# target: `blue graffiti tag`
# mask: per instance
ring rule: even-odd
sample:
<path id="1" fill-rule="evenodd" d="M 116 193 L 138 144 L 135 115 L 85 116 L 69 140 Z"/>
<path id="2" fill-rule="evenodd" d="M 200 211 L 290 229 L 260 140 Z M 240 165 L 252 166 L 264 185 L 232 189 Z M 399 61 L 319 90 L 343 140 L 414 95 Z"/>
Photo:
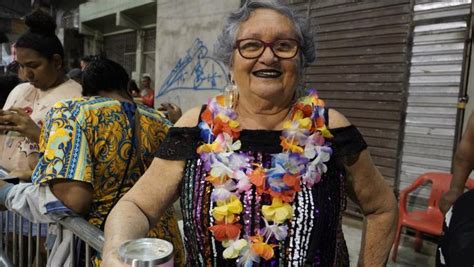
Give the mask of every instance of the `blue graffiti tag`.
<path id="1" fill-rule="evenodd" d="M 215 59 L 207 56 L 208 52 L 208 49 L 202 41 L 197 37 L 192 47 L 188 49 L 183 57 L 179 58 L 175 66 L 165 80 L 155 97 L 157 98 L 175 90 L 212 90 L 223 91 L 224 89 L 229 83 L 226 73 L 226 69 L 222 63 Z"/>

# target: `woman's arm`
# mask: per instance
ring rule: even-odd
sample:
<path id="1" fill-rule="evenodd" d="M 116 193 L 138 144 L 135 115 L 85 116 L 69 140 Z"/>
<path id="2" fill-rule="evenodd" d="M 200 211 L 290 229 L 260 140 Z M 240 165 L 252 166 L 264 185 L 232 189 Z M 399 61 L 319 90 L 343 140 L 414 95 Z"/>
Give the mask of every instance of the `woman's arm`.
<path id="1" fill-rule="evenodd" d="M 344 163 L 347 170 L 351 177 L 349 187 L 353 200 L 358 203 L 365 217 L 363 230 L 363 234 L 359 259 L 359 266 L 384 266 L 388 257 L 395 233 L 398 213 L 397 204 L 394 194 L 378 170 L 375 166 L 367 149 L 365 149 L 358 154 L 344 159 Z M 330 120 L 330 128 L 334 128 L 346 126 L 350 124 L 344 116 L 336 111 L 330 110 L 329 116 Z"/>
<path id="2" fill-rule="evenodd" d="M 104 260 L 101 266 L 121 266 L 118 256 L 117 250 L 122 243 L 128 240 L 144 237 L 150 228 L 154 226 L 168 206 L 172 204 L 178 196 L 178 189 L 183 173 L 184 165 L 184 161 L 165 160 L 159 158 L 155 158 L 148 169 L 145 173 L 132 188 L 117 204 L 110 213 L 105 225 L 105 243 L 102 255 Z M 200 108 L 196 108 L 187 112 L 176 124 L 177 127 L 191 127 L 196 125 Z"/>
<path id="3" fill-rule="evenodd" d="M 117 204 L 110 213 L 105 226 L 105 243 L 103 251 L 103 255 L 104 261 L 102 266 L 120 266 L 117 261 L 118 257 L 117 250 L 122 243 L 128 240 L 144 237 L 149 230 L 155 225 L 166 208 L 174 202 L 178 195 L 178 187 L 181 179 L 184 166 L 184 161 L 171 161 L 155 158 L 146 172 L 133 187 Z"/>
<path id="4" fill-rule="evenodd" d="M 39 199 L 47 195 L 49 195 L 41 191 L 45 191 L 44 187 L 48 187 L 49 183 L 49 191 L 55 196 L 48 199 L 52 201 L 58 200 L 67 208 L 77 214 L 84 215 L 88 213 L 92 200 L 92 189 L 91 185 L 83 182 L 66 180 L 66 179 L 51 180 L 48 184 L 36 186 L 30 183 L 23 183 L 19 185 L 12 185 L 0 179 L 0 205 L 3 206 L 7 202 L 6 208 L 34 221 L 49 222 L 49 219 L 44 219 L 44 216 L 37 216 L 45 208 L 41 206 L 46 202 Z M 35 199 L 37 201 L 28 201 L 31 199 Z"/>
<path id="5" fill-rule="evenodd" d="M 445 214 L 456 200 L 460 196 L 464 193 L 465 185 L 468 178 L 470 174 L 474 167 L 474 113 L 471 113 L 466 129 L 458 146 L 454 156 L 453 163 L 453 177 L 451 182 L 449 191 L 444 194 L 439 203 L 440 210 Z"/>
<path id="6" fill-rule="evenodd" d="M 54 179 L 48 182 L 51 191 L 55 196 L 59 200 L 67 207 L 76 213 L 84 216 L 88 214 L 93 198 L 93 190 L 91 184 L 79 181 L 70 180 L 64 179 Z"/>
<path id="7" fill-rule="evenodd" d="M 352 177 L 349 190 L 353 192 L 354 200 L 360 207 L 365 217 L 361 247 L 359 258 L 359 266 L 384 266 L 388 257 L 393 241 L 395 233 L 398 213 L 397 204 L 394 194 L 378 170 L 374 165 L 368 151 L 363 150 L 353 164 L 345 166 Z"/>
<path id="8" fill-rule="evenodd" d="M 0 180 L 0 204 L 2 210 L 6 209 L 10 210 L 35 223 L 49 223 L 54 222 L 66 216 L 77 215 L 73 210 L 68 207 L 64 206 L 64 202 L 58 199 L 51 191 L 48 185 L 42 185 L 36 186 L 30 183 L 21 183 L 17 185 L 13 185 Z M 53 210 L 49 208 L 54 207 Z"/>

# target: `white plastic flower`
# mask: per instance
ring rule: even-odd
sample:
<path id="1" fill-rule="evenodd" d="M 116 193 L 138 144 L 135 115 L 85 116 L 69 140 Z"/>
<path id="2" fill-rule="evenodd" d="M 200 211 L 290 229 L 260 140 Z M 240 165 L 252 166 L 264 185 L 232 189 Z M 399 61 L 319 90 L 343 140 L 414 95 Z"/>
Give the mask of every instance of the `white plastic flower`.
<path id="1" fill-rule="evenodd" d="M 274 237 L 279 241 L 284 240 L 286 237 L 288 233 L 288 228 L 286 225 L 274 224 L 270 225 L 266 219 L 264 219 L 265 225 L 265 229 L 264 227 L 262 235 L 266 237 L 267 239 L 273 236 Z"/>
<path id="2" fill-rule="evenodd" d="M 236 186 L 238 193 L 247 191 L 252 187 L 252 183 L 250 182 L 249 178 L 246 173 L 240 170 L 234 173 L 234 178 L 238 181 Z"/>
<path id="3" fill-rule="evenodd" d="M 211 165 L 211 170 L 210 172 L 211 176 L 216 177 L 221 177 L 225 176 L 232 177 L 233 175 L 234 170 L 228 165 L 230 165 L 229 156 L 233 153 L 218 153 L 213 157 L 213 161 Z"/>
<path id="4" fill-rule="evenodd" d="M 229 199 L 234 193 L 233 192 L 236 188 L 235 182 L 231 179 L 230 179 L 225 182 L 225 183 L 218 185 L 215 186 L 212 192 L 211 197 L 212 201 L 216 201 Z"/>
<path id="5" fill-rule="evenodd" d="M 249 162 L 250 161 L 250 157 L 248 155 L 236 153 L 233 153 L 228 157 L 230 169 L 237 170 L 244 169 L 252 167 L 251 166 Z"/>
<path id="6" fill-rule="evenodd" d="M 242 255 L 237 261 L 237 266 L 242 267 L 253 267 L 254 262 L 255 263 L 259 263 L 260 261 L 260 256 L 254 252 L 247 246 L 242 249 L 241 254 Z"/>
<path id="7" fill-rule="evenodd" d="M 240 254 L 241 250 L 245 247 L 248 246 L 248 242 L 244 239 L 241 239 L 237 240 L 227 240 L 222 242 L 223 247 L 227 248 L 223 251 L 223 257 L 226 259 L 232 259 L 237 258 Z"/>
<path id="8" fill-rule="evenodd" d="M 299 145 L 303 145 L 306 141 L 309 130 L 304 128 L 301 128 L 300 125 L 299 121 L 292 121 L 289 123 L 285 124 L 285 128 L 283 132 L 282 133 L 283 136 L 289 140 L 297 140 Z"/>
<path id="9" fill-rule="evenodd" d="M 306 171 L 302 177 L 302 181 L 307 185 L 305 186 L 311 187 L 315 184 L 319 182 L 323 174 L 327 172 L 327 167 L 325 162 L 329 161 L 332 150 L 329 147 L 321 146 L 316 147 L 317 157 L 312 161 L 308 165 Z"/>

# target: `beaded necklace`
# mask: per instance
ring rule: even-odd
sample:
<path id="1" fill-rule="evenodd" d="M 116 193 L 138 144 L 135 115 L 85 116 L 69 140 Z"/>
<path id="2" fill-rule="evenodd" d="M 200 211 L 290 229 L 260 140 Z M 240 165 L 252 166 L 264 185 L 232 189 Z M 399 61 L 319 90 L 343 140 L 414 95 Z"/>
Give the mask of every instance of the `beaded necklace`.
<path id="1" fill-rule="evenodd" d="M 228 101 L 223 95 L 210 99 L 206 109 L 202 114 L 199 126 L 204 143 L 197 148 L 197 152 L 204 164 L 204 168 L 207 172 L 206 181 L 210 182 L 213 187 L 211 197 L 214 207 L 211 212 L 214 219 L 213 223 L 209 228 L 216 240 L 221 242 L 224 248 L 223 255 L 224 259 L 237 259 L 239 265 L 247 266 L 262 259 L 269 260 L 274 257 L 274 247 L 278 246 L 278 242 L 286 239 L 288 232 L 287 221 L 293 217 L 292 203 L 297 192 L 301 191 L 301 186 L 311 187 L 320 181 L 321 177 L 327 170 L 325 162 L 329 161 L 332 150 L 326 139 L 333 138 L 326 126 L 324 116 L 324 103 L 318 96 L 315 90 L 309 90 L 307 95 L 301 98 L 295 103 L 290 112 L 290 119 L 284 122 L 281 138 L 282 153 L 272 154 L 272 163 L 271 168 L 265 168 L 258 164 L 252 164 L 249 154 L 237 152 L 241 146 L 239 138 L 241 129 L 237 120 L 237 113 L 227 105 Z M 268 195 L 271 200 L 271 205 L 262 205 L 261 212 L 265 227 L 256 231 L 255 236 L 241 237 L 242 225 L 238 222 L 244 207 L 239 197 L 243 193 L 249 191 L 253 186 L 259 195 Z"/>

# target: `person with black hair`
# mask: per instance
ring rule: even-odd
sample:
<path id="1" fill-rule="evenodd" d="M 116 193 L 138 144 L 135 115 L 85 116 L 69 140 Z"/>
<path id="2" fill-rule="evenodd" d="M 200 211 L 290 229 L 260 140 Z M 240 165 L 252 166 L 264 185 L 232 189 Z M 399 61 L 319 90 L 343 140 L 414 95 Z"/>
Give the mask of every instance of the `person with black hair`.
<path id="1" fill-rule="evenodd" d="M 40 142 L 41 156 L 32 177 L 32 184 L 14 186 L 0 182 L 0 204 L 4 203 L 7 208 L 29 218 L 33 217 L 36 221 L 52 222 L 55 215 L 53 210 L 48 210 L 50 201 L 43 201 L 41 192 L 52 192 L 54 196 L 53 201 L 60 203 L 53 207 L 69 214 L 79 214 L 85 217 L 91 224 L 103 229 L 105 220 L 112 208 L 118 201 L 136 182 L 150 164 L 171 123 L 158 112 L 143 105 L 134 103 L 127 87 L 129 78 L 124 68 L 117 63 L 103 57 L 90 62 L 83 74 L 83 97 L 57 102 L 49 112 L 43 128 Z M 170 207 L 155 227 L 150 230 L 148 236 L 165 239 L 173 243 L 176 261 L 178 265 L 184 264 L 184 250 L 174 210 Z M 62 266 L 66 262 L 58 261 L 67 257 L 59 256 L 60 251 L 53 250 L 47 264 L 54 266 Z M 41 200 L 28 203 L 24 200 L 29 198 Z M 43 207 L 39 203 L 46 203 Z"/>
<path id="2" fill-rule="evenodd" d="M 94 58 L 96 56 L 89 55 L 87 56 L 85 56 L 80 59 L 80 68 L 83 72 L 84 70 L 87 66 Z"/>
<path id="3" fill-rule="evenodd" d="M 13 88 L 0 112 L 0 166 L 9 171 L 9 175 L 27 181 L 31 181 L 31 175 L 38 161 L 38 143 L 40 132 L 40 128 L 44 121 L 46 114 L 56 101 L 81 96 L 82 87 L 78 83 L 70 79 L 65 75 L 64 64 L 64 49 L 59 39 L 55 34 L 56 24 L 53 18 L 41 10 L 35 10 L 25 18 L 25 24 L 30 28 L 18 38 L 14 46 L 19 67 L 18 73 L 21 80 L 27 81 Z M 23 233 L 25 237 L 30 231 L 27 223 L 24 219 Z M 40 246 L 41 260 L 46 259 L 46 252 L 44 246 Z M 35 225 L 32 230 L 32 236 L 38 235 Z M 42 236 L 46 235 L 46 231 L 41 231 Z M 45 226 L 40 229 L 45 230 Z"/>
<path id="4" fill-rule="evenodd" d="M 72 68 L 67 74 L 67 75 L 69 78 L 74 80 L 80 84 L 82 84 L 82 70 L 78 68 Z"/>
<path id="5" fill-rule="evenodd" d="M 55 102 L 64 99 L 81 96 L 82 87 L 78 83 L 70 79 L 65 75 L 63 58 L 64 54 L 63 46 L 55 34 L 56 24 L 52 17 L 40 10 L 36 10 L 26 17 L 25 23 L 30 29 L 20 37 L 15 44 L 17 59 L 19 70 L 27 81 L 15 87 L 9 95 L 0 113 L 0 165 L 10 171 L 11 176 L 16 176 L 29 181 L 33 168 L 36 166 L 38 158 L 37 143 L 39 139 L 40 128 L 43 123 L 46 113 Z"/>

